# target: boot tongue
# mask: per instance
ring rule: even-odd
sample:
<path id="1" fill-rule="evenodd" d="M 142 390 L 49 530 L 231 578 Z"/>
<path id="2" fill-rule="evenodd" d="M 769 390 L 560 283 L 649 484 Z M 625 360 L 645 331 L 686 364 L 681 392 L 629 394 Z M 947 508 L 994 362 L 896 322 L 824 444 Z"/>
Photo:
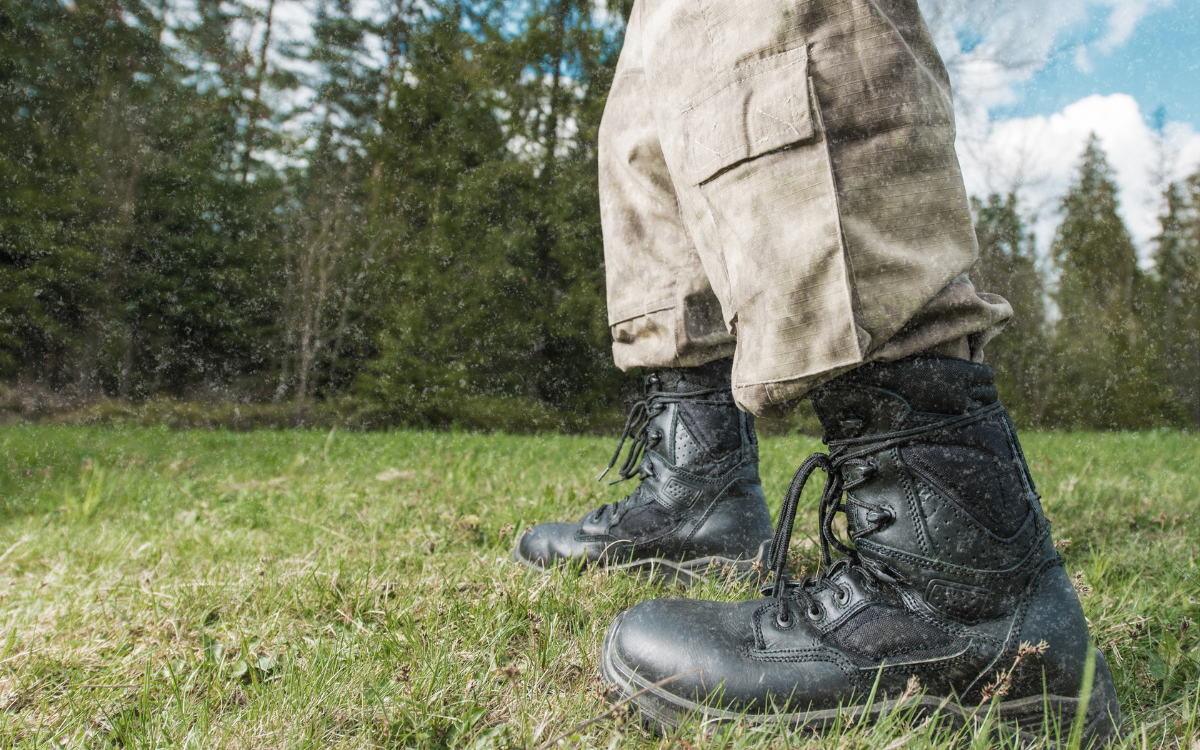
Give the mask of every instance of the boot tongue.
<path id="1" fill-rule="evenodd" d="M 999 400 L 992 370 L 984 365 L 953 357 L 929 356 L 915 356 L 892 362 L 871 362 L 837 378 L 831 384 L 867 386 L 889 391 L 903 398 L 914 411 L 948 415 L 964 414 Z"/>
<path id="2" fill-rule="evenodd" d="M 952 357 L 916 356 L 892 362 L 871 362 L 840 376 L 814 391 L 812 401 L 825 431 L 826 440 L 845 439 L 901 429 L 913 413 L 944 415 L 962 415 L 999 400 L 991 369 L 983 365 Z"/>
<path id="3" fill-rule="evenodd" d="M 732 358 L 724 358 L 695 367 L 681 368 L 664 368 L 656 371 L 651 377 L 656 379 L 657 389 L 662 391 L 684 393 L 713 388 L 731 389 Z"/>

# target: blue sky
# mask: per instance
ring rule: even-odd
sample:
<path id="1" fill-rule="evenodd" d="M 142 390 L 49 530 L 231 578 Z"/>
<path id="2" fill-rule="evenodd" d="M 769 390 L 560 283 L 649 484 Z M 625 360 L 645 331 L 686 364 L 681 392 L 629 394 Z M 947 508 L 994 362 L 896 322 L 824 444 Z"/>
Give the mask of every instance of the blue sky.
<path id="1" fill-rule="evenodd" d="M 1176 0 L 1170 7 L 1152 9 L 1139 20 L 1130 38 L 1124 43 L 1108 51 L 1096 49 L 1108 33 L 1113 7 L 1093 6 L 1086 22 L 1064 30 L 1058 39 L 1049 63 L 1030 80 L 1013 88 L 1019 100 L 1015 105 L 993 108 L 993 116 L 998 118 L 1023 117 L 1052 114 L 1089 95 L 1130 94 L 1137 100 L 1141 112 L 1152 121 L 1156 109 L 1164 107 L 1167 120 L 1185 122 L 1200 130 L 1200 0 Z M 1082 45 L 1087 49 L 1082 71 L 1079 49 Z"/>
<path id="2" fill-rule="evenodd" d="M 1039 248 L 1046 250 L 1058 224 L 1061 198 L 1076 179 L 1079 157 L 1090 134 L 1097 135 L 1114 171 L 1122 215 L 1145 262 L 1149 264 L 1159 226 L 1163 184 L 1200 172 L 1200 0 L 919 0 L 950 70 L 955 91 L 959 155 L 969 195 L 1016 192 L 1037 232 Z"/>

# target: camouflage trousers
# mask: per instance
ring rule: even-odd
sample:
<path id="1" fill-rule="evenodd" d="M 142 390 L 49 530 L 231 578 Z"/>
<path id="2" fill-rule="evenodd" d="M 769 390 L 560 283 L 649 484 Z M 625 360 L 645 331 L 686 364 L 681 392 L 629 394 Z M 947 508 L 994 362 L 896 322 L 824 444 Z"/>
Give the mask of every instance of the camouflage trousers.
<path id="1" fill-rule="evenodd" d="M 953 107 L 947 72 L 914 0 L 636 0 L 600 129 L 600 185 L 609 317 L 619 367 L 693 366 L 734 355 L 734 395 L 742 408 L 762 416 L 782 416 L 815 386 L 868 360 L 893 359 L 929 350 L 976 359 L 1013 312 L 1004 298 L 976 291 L 966 275 L 979 254 L 956 154 Z"/>

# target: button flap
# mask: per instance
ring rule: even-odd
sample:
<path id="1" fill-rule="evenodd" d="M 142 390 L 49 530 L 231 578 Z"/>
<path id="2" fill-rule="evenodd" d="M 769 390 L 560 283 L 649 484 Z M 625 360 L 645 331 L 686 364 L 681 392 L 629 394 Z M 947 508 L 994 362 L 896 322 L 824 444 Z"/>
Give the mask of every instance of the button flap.
<path id="1" fill-rule="evenodd" d="M 683 170 L 693 184 L 701 183 L 734 164 L 813 137 L 815 133 L 809 92 L 807 47 L 802 46 L 733 69 L 728 76 L 691 97 L 681 111 L 683 142 Z"/>

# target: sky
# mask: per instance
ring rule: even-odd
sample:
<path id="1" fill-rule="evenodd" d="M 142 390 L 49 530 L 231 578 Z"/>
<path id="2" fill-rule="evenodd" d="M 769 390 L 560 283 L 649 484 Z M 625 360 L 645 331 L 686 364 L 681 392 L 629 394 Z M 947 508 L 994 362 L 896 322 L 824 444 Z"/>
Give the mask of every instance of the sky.
<path id="1" fill-rule="evenodd" d="M 1200 0 L 920 0 L 952 77 L 958 113 L 958 151 L 969 193 L 977 195 L 1016 190 L 1037 232 L 1039 250 L 1046 251 L 1059 221 L 1058 202 L 1071 183 L 1088 135 L 1095 132 L 1115 171 L 1123 217 L 1148 266 L 1158 225 L 1162 179 L 1178 180 L 1200 169 Z"/>

